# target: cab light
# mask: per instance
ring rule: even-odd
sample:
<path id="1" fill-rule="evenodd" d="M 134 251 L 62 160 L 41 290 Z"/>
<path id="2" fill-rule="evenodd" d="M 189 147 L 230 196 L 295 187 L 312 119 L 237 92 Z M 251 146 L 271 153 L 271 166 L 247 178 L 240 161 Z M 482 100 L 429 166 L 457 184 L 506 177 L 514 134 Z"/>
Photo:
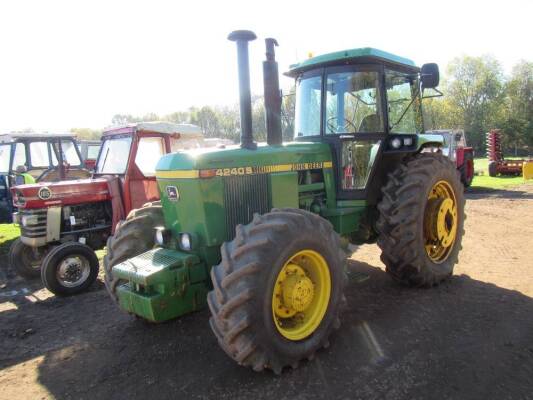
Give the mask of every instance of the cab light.
<path id="1" fill-rule="evenodd" d="M 397 149 L 399 149 L 402 145 L 402 140 L 399 138 L 393 138 L 390 143 L 392 148 Z"/>

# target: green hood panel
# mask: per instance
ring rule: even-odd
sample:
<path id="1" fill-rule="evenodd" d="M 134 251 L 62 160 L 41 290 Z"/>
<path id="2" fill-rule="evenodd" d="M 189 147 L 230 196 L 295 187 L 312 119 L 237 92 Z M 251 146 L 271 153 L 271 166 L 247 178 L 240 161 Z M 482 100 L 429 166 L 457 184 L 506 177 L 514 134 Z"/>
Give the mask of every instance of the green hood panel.
<path id="1" fill-rule="evenodd" d="M 331 161 L 331 150 L 327 144 L 321 143 L 292 142 L 277 146 L 268 146 L 265 144 L 259 144 L 256 150 L 241 149 L 238 145 L 229 147 L 224 149 L 215 148 L 192 150 L 169 154 L 162 157 L 159 161 L 156 167 L 156 171 L 196 170 L 223 168 L 231 168 L 253 166 L 265 166 L 290 163 Z"/>

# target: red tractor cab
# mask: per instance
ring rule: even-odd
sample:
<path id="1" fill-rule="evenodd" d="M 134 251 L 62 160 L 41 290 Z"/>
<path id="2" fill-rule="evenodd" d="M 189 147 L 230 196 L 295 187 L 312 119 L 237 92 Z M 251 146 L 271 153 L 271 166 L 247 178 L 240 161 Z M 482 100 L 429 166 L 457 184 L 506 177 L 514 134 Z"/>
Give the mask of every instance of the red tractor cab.
<path id="1" fill-rule="evenodd" d="M 0 135 L 0 223 L 6 223 L 11 222 L 13 208 L 10 188 L 18 185 L 37 182 L 50 182 L 73 179 L 86 178 L 90 176 L 90 172 L 85 169 L 73 135 L 69 134 L 31 133 L 12 133 Z"/>
<path id="2" fill-rule="evenodd" d="M 457 168 L 460 173 L 462 183 L 465 187 L 469 187 L 471 185 L 474 175 L 474 157 L 473 148 L 467 146 L 465 134 L 463 130 L 436 130 L 429 133 L 438 134 L 442 136 L 444 140 L 443 146 L 441 150 L 443 154 L 455 163 Z"/>
<path id="3" fill-rule="evenodd" d="M 92 178 L 51 183 L 41 183 L 18 186 L 12 189 L 13 203 L 19 210 L 12 218 L 21 226 L 21 236 L 13 244 L 10 250 L 10 263 L 20 275 L 28 278 L 41 276 L 46 287 L 57 295 L 68 295 L 78 293 L 88 288 L 97 277 L 99 264 L 94 251 L 103 248 L 118 222 L 126 217 L 131 210 L 139 208 L 145 203 L 157 201 L 159 197 L 155 175 L 155 166 L 160 157 L 167 153 L 202 146 L 203 136 L 200 128 L 193 125 L 161 122 L 149 122 L 109 128 L 104 131 Z"/>

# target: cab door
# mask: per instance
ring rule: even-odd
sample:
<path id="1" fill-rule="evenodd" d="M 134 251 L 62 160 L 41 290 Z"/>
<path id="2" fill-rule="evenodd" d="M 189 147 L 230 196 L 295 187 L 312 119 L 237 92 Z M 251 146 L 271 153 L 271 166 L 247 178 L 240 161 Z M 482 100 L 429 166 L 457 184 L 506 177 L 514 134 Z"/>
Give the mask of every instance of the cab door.
<path id="1" fill-rule="evenodd" d="M 370 185 L 386 134 L 384 112 L 384 97 L 382 93 L 382 67 L 378 65 L 349 66 L 326 68 L 324 75 L 323 86 L 322 129 L 324 141 L 332 146 L 334 156 L 337 181 L 337 198 L 341 200 L 360 199 L 365 199 L 367 189 Z"/>
<path id="2" fill-rule="evenodd" d="M 136 148 L 132 155 L 125 181 L 125 185 L 129 192 L 129 196 L 130 209 L 140 208 L 144 204 L 148 202 L 159 200 L 159 193 L 155 176 L 155 167 L 161 156 L 168 152 L 168 142 L 162 135 L 156 135 L 144 134 L 136 137 Z"/>

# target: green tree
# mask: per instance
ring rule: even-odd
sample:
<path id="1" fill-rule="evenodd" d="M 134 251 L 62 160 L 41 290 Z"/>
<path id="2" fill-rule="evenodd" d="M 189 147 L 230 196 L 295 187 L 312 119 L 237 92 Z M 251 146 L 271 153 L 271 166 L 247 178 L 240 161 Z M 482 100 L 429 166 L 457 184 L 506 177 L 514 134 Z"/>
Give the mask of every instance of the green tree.
<path id="1" fill-rule="evenodd" d="M 453 59 L 446 69 L 447 76 L 444 82 L 444 89 L 447 97 L 443 105 L 448 108 L 447 113 L 448 122 L 454 127 L 463 127 L 469 136 L 470 143 L 478 150 L 484 150 L 485 133 L 498 122 L 499 117 L 505 93 L 504 89 L 502 68 L 498 61 L 489 56 L 476 57 L 464 56 Z"/>

